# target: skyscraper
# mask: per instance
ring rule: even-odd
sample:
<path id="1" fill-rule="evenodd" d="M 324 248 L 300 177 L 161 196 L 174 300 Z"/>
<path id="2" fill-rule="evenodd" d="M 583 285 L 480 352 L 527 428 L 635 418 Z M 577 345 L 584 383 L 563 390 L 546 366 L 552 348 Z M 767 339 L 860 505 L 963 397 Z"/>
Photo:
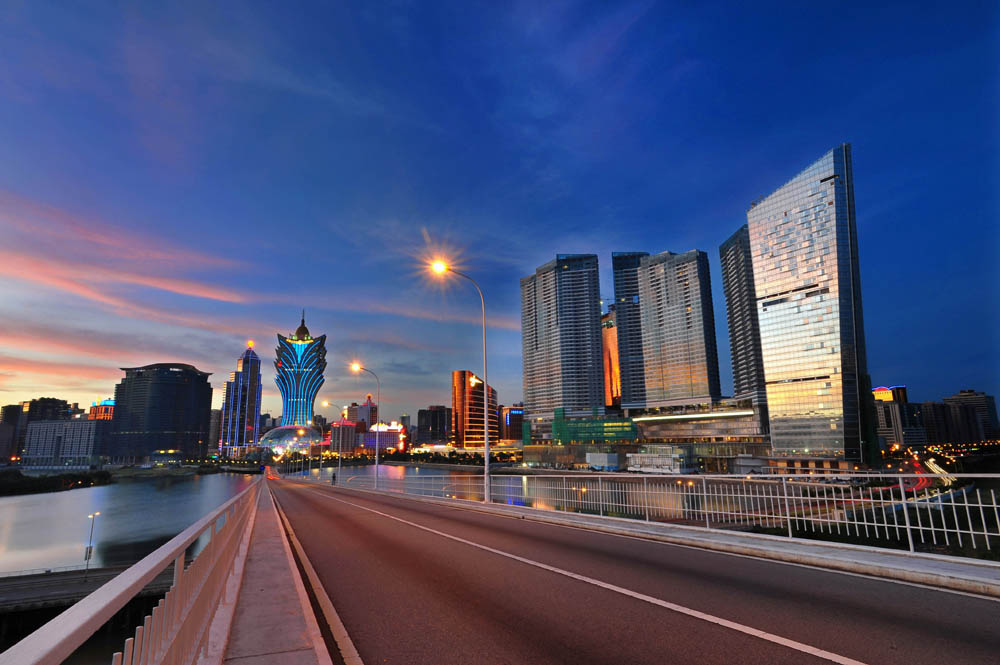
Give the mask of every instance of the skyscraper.
<path id="1" fill-rule="evenodd" d="M 704 251 L 692 250 L 682 254 L 667 252 L 641 258 L 638 271 L 639 299 L 644 372 L 644 408 L 654 408 L 701 401 L 717 400 L 721 397 L 708 259 Z"/>
<path id="2" fill-rule="evenodd" d="M 325 334 L 314 339 L 304 323 L 304 310 L 299 328 L 289 338 L 279 334 L 275 360 L 276 380 L 283 401 L 282 426 L 299 425 L 307 425 L 312 420 L 315 398 L 324 381 L 323 373 L 326 366 Z"/>
<path id="3" fill-rule="evenodd" d="M 236 371 L 232 373 L 225 385 L 225 393 L 222 411 L 220 449 L 228 456 L 238 456 L 247 453 L 247 447 L 256 445 L 260 435 L 259 428 L 259 418 L 262 386 L 261 381 L 261 361 L 253 349 L 254 342 L 250 341 L 248 347 L 238 359 Z"/>
<path id="4" fill-rule="evenodd" d="M 484 397 L 484 383 L 480 377 L 468 370 L 457 370 L 452 372 L 452 417 L 451 428 L 453 445 L 457 448 L 480 447 L 484 445 L 484 419 L 483 415 Z M 495 442 L 499 440 L 499 421 L 497 407 L 497 392 L 489 386 L 489 426 L 490 440 Z"/>
<path id="5" fill-rule="evenodd" d="M 443 405 L 432 405 L 425 409 L 418 409 L 417 443 L 434 443 L 447 441 L 450 429 L 451 415 L 451 409 Z"/>
<path id="6" fill-rule="evenodd" d="M 122 368 L 126 376 L 115 388 L 115 406 L 112 422 L 112 456 L 146 457 L 157 450 L 178 450 L 189 456 L 203 456 L 207 450 L 212 393 L 212 388 L 208 380 L 210 373 L 203 372 L 188 364 L 161 363 L 133 368 Z"/>
<path id="7" fill-rule="evenodd" d="M 597 256 L 592 254 L 560 254 L 553 260 L 539 267 L 534 274 L 521 279 L 523 380 L 526 415 L 534 421 L 540 418 L 551 422 L 556 408 L 564 408 L 567 416 L 590 416 L 596 410 L 603 412 L 603 379 L 600 294 Z"/>
<path id="8" fill-rule="evenodd" d="M 994 440 L 1000 437 L 1000 424 L 998 420 L 997 410 L 994 396 L 972 390 L 967 388 L 950 397 L 944 397 L 943 403 L 951 405 L 964 404 L 972 406 L 975 410 L 982 429 L 982 436 L 987 440 Z"/>
<path id="9" fill-rule="evenodd" d="M 602 352 L 604 379 L 604 402 L 606 407 L 618 409 L 621 404 L 621 382 L 615 305 L 611 304 L 608 312 L 602 315 Z"/>
<path id="10" fill-rule="evenodd" d="M 842 455 L 848 460 L 874 462 L 877 454 L 870 380 L 867 370 L 850 145 L 844 144 L 834 148 L 773 193 L 751 204 L 747 214 L 771 437 L 775 452 Z"/>
<path id="11" fill-rule="evenodd" d="M 645 382 L 643 358 L 638 278 L 638 270 L 642 258 L 648 256 L 648 252 L 614 252 L 612 256 L 615 298 L 616 321 L 621 388 L 621 396 L 620 400 L 622 408 L 635 408 L 645 403 Z"/>
<path id="12" fill-rule="evenodd" d="M 753 273 L 752 258 L 748 226 L 744 225 L 720 246 L 720 255 L 731 351 L 734 386 L 734 398 L 751 397 L 756 405 L 766 401 L 766 393 Z"/>

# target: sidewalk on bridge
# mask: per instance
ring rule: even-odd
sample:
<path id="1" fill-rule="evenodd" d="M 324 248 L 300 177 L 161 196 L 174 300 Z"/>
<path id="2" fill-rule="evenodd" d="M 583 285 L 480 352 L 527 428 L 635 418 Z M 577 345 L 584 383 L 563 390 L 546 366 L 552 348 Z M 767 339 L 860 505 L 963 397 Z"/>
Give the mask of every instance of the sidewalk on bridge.
<path id="1" fill-rule="evenodd" d="M 264 483 L 258 498 L 257 513 L 242 581 L 223 662 L 232 665 L 331 665 L 331 660 L 289 546 L 269 490 Z"/>
<path id="2" fill-rule="evenodd" d="M 745 532 L 596 516 L 497 504 L 485 504 L 475 501 L 406 495 L 394 492 L 377 492 L 380 494 L 547 523 L 712 550 L 906 582 L 1000 598 L 1000 562 L 921 553 L 823 541 L 813 541 Z M 350 489 L 357 492 L 373 492 L 369 490 Z"/>

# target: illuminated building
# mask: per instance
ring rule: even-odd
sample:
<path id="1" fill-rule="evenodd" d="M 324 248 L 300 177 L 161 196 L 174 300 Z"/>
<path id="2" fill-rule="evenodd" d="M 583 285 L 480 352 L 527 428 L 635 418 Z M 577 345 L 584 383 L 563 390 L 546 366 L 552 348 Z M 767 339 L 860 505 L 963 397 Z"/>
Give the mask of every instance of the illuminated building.
<path id="1" fill-rule="evenodd" d="M 987 440 L 993 440 L 1000 439 L 1000 424 L 998 420 L 997 410 L 994 396 L 968 389 L 961 391 L 953 396 L 944 398 L 943 403 L 951 405 L 965 404 L 974 408 L 982 430 L 982 436 Z"/>
<path id="2" fill-rule="evenodd" d="M 772 446 L 776 453 L 841 456 L 850 461 L 879 462 L 866 357 L 850 145 L 844 144 L 834 148 L 768 196 L 752 203 L 747 216 Z"/>
<path id="3" fill-rule="evenodd" d="M 346 418 L 357 423 L 364 423 L 364 428 L 362 432 L 378 422 L 378 405 L 374 403 L 372 394 L 366 394 L 366 400 L 361 404 L 353 403 L 347 407 L 347 411 Z"/>
<path id="4" fill-rule="evenodd" d="M 443 405 L 432 405 L 425 409 L 418 410 L 417 443 L 438 443 L 447 441 L 451 425 L 451 409 Z"/>
<path id="5" fill-rule="evenodd" d="M 67 401 L 55 398 L 42 397 L 6 407 L 4 417 L 14 424 L 14 442 L 11 455 L 20 457 L 24 449 L 28 426 L 30 423 L 43 420 L 68 420 L 71 416 L 73 408 Z"/>
<path id="6" fill-rule="evenodd" d="M 524 412 L 523 403 L 507 406 L 500 406 L 500 420 L 501 440 L 514 441 L 521 441 L 523 437 L 523 432 Z"/>
<path id="7" fill-rule="evenodd" d="M 326 367 L 325 335 L 315 338 L 311 337 L 308 329 L 305 324 L 303 311 L 302 321 L 296 331 L 289 338 L 278 334 L 278 345 L 275 351 L 276 382 L 282 397 L 283 406 L 282 415 L 282 426 L 306 425 L 312 420 L 314 403 L 317 394 L 324 381 L 323 373 Z"/>
<path id="8" fill-rule="evenodd" d="M 638 271 L 639 301 L 644 372 L 644 400 L 642 404 L 633 403 L 622 406 L 652 409 L 667 406 L 717 399 L 721 396 L 708 259 L 706 254 L 698 249 L 681 254 L 666 252 L 641 258 Z"/>
<path id="9" fill-rule="evenodd" d="M 524 400 L 526 413 L 533 423 L 537 419 L 552 421 L 556 408 L 563 408 L 568 417 L 588 417 L 597 409 L 602 412 L 604 408 L 600 294 L 597 256 L 592 254 L 560 254 L 553 260 L 539 267 L 534 274 L 520 280 L 522 311 L 522 349 Z"/>
<path id="10" fill-rule="evenodd" d="M 123 369 L 125 377 L 115 388 L 115 407 L 113 416 L 112 455 L 142 458 L 150 456 L 155 450 L 176 450 L 192 458 L 205 456 L 208 444 L 212 391 L 208 378 L 210 374 L 187 364 L 161 363 Z"/>
<path id="11" fill-rule="evenodd" d="M 484 447 L 484 418 L 483 414 L 484 398 L 484 383 L 476 374 L 467 370 L 457 370 L 452 372 L 452 394 L 451 429 L 452 441 L 455 448 L 476 447 Z M 499 428 L 497 408 L 497 392 L 490 386 L 489 391 L 489 435 L 491 441 L 499 441 Z"/>
<path id="12" fill-rule="evenodd" d="M 93 402 L 88 413 L 88 420 L 112 420 L 113 418 L 114 407 L 115 403 L 113 399 L 106 399 L 99 402 Z"/>
<path id="13" fill-rule="evenodd" d="M 381 453 L 390 449 L 400 451 L 405 450 L 406 445 L 405 434 L 405 428 L 400 424 L 394 421 L 390 423 L 383 423 L 372 426 L 370 430 L 360 435 L 360 441 L 365 453 L 374 453 L 376 445 Z"/>
<path id="14" fill-rule="evenodd" d="M 269 431 L 260 438 L 258 445 L 261 449 L 270 449 L 277 457 L 296 454 L 308 454 L 313 447 L 321 446 L 325 443 L 322 434 L 312 427 L 308 426 L 283 425 Z"/>
<path id="15" fill-rule="evenodd" d="M 908 403 L 906 386 L 900 385 L 887 387 L 885 386 L 880 386 L 873 389 L 873 398 L 878 402 L 891 402 Z"/>
<path id="16" fill-rule="evenodd" d="M 720 253 L 732 362 L 734 399 L 749 397 L 759 406 L 766 402 L 766 392 L 754 282 L 752 260 L 748 226 L 744 225 L 720 246 Z M 764 412 L 763 421 L 766 427 L 767 417 Z"/>
<path id="17" fill-rule="evenodd" d="M 220 450 L 225 457 L 237 457 L 245 455 L 249 447 L 256 446 L 260 435 L 260 408 L 262 387 L 261 378 L 261 361 L 253 349 L 253 342 L 249 341 L 248 347 L 238 359 L 236 368 L 226 383 L 220 426 Z"/>
<path id="18" fill-rule="evenodd" d="M 615 318 L 621 394 L 620 406 L 641 405 L 645 403 L 645 381 L 639 294 L 638 271 L 642 258 L 648 256 L 648 252 L 614 252 L 612 256 L 612 261 L 615 297 Z"/>
<path id="19" fill-rule="evenodd" d="M 615 306 L 611 305 L 608 312 L 602 315 L 602 351 L 604 378 L 604 394 L 605 406 L 612 408 L 620 408 L 621 400 L 621 378 L 620 374 L 618 341 Z"/>

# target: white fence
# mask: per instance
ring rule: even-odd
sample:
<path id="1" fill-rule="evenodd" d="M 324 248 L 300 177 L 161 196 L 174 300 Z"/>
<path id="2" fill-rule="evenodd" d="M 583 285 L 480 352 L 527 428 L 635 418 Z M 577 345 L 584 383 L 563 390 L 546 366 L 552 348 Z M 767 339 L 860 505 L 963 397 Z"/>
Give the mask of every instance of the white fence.
<path id="1" fill-rule="evenodd" d="M 1000 544 L 1000 504 L 997 490 L 977 487 L 977 483 L 996 485 L 1000 474 L 846 474 L 822 478 L 811 475 L 782 475 L 778 476 L 573 474 L 569 475 L 492 475 L 491 501 L 495 503 L 711 528 L 762 531 L 794 537 L 831 536 L 869 541 L 873 544 L 918 549 L 947 548 L 995 550 Z M 457 473 L 433 475 L 422 472 L 402 477 L 379 476 L 378 489 L 386 492 L 475 501 L 483 501 L 482 475 Z M 345 471 L 336 484 L 348 488 L 374 489 L 373 475 Z M 330 483 L 329 473 L 304 477 Z"/>
<path id="2" fill-rule="evenodd" d="M 260 485 L 259 479 L 245 490 L 70 608 L 0 655 L 0 665 L 57 665 L 70 655 L 130 601 L 161 572 L 173 565 L 173 584 L 165 596 L 125 642 L 123 650 L 110 657 L 113 665 L 187 664 L 192 662 L 204 645 L 208 628 L 239 546 L 244 539 L 248 521 L 253 513 Z M 202 535 L 209 535 L 207 543 L 190 564 L 186 566 L 185 553 Z"/>

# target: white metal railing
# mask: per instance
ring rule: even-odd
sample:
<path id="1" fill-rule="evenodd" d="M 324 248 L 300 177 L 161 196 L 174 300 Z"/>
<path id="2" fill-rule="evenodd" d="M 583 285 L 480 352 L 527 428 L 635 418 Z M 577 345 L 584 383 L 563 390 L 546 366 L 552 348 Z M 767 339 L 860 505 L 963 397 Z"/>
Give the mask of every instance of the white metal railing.
<path id="1" fill-rule="evenodd" d="M 992 550 L 1000 546 L 1000 490 L 976 486 L 1000 484 L 1000 474 L 842 474 L 834 476 L 796 475 L 683 475 L 577 474 L 569 475 L 492 475 L 491 502 L 547 510 L 573 512 L 708 528 L 759 531 L 795 537 L 831 536 L 908 549 Z M 433 475 L 421 472 L 400 477 L 379 476 L 380 491 L 451 499 L 483 501 L 483 476 L 457 473 Z M 372 474 L 343 472 L 336 485 L 360 489 L 373 489 Z M 302 478 L 329 484 L 329 472 Z"/>
<path id="2" fill-rule="evenodd" d="M 111 658 L 112 665 L 150 665 L 163 663 L 182 664 L 191 663 L 204 644 L 207 631 L 239 545 L 245 538 L 248 521 L 253 513 L 261 483 L 259 477 L 249 487 L 28 636 L 0 655 L 0 665 L 57 665 L 70 655 L 140 592 L 150 582 L 173 564 L 173 585 L 131 637 L 125 640 L 123 651 L 114 654 Z M 184 553 L 204 534 L 210 535 L 207 544 L 187 567 Z"/>

